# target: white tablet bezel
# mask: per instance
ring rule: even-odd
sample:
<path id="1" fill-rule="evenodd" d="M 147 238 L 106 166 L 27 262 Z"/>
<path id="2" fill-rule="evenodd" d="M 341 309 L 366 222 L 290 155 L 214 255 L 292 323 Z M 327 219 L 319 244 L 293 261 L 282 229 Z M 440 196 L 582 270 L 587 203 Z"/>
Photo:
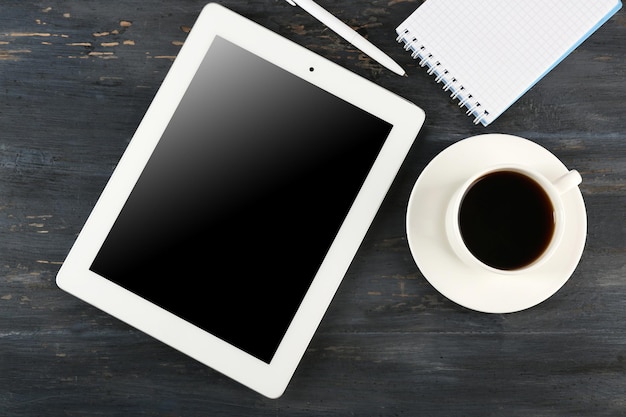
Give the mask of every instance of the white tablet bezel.
<path id="1" fill-rule="evenodd" d="M 57 275 L 57 283 L 59 287 L 256 391 L 270 398 L 277 398 L 283 393 L 364 237 L 398 170 L 424 122 L 424 112 L 411 103 L 251 21 L 219 5 L 213 3 L 205 6 L 120 161 Z M 162 135 L 216 35 L 221 37 L 253 53 L 301 78 L 390 123 L 393 127 L 386 141 L 274 356 L 269 365 L 91 271 L 90 266 Z"/>

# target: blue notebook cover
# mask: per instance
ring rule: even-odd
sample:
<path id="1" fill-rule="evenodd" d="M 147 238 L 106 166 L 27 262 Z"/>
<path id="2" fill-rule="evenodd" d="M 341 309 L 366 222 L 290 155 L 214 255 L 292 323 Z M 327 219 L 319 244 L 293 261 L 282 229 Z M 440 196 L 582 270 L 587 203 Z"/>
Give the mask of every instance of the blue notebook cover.
<path id="1" fill-rule="evenodd" d="M 474 118 L 474 123 L 490 124 L 620 9 L 622 5 L 620 0 L 481 0 L 471 1 L 427 0 L 397 27 L 398 39 L 419 63 L 426 68 L 452 97 L 459 100 L 459 107 L 466 107 L 466 113 Z"/>

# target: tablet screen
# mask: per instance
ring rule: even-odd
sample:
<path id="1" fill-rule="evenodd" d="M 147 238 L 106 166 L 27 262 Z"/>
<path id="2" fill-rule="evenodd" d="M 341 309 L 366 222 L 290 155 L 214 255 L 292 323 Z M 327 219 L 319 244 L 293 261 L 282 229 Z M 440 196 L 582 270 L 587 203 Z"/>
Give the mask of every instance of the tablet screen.
<path id="1" fill-rule="evenodd" d="M 214 41 L 91 266 L 91 270 L 267 363 L 271 360 L 309 286 L 392 127 L 387 123 L 218 36 Z"/>

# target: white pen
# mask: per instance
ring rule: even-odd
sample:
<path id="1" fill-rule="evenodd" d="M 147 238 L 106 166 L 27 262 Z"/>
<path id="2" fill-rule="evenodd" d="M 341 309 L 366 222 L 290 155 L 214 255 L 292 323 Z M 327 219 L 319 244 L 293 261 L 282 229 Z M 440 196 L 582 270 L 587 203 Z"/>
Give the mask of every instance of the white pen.
<path id="1" fill-rule="evenodd" d="M 299 6 L 328 27 L 351 44 L 390 70 L 399 75 L 406 76 L 405 71 L 394 61 L 387 55 L 347 25 L 333 15 L 311 0 L 285 0 L 293 6 Z"/>

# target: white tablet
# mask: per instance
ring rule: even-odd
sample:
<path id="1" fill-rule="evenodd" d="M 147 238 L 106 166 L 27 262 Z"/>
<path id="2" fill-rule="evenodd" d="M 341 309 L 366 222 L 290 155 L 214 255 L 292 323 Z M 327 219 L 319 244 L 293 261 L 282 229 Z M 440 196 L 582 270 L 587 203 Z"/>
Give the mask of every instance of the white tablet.
<path id="1" fill-rule="evenodd" d="M 409 102 L 219 5 L 209 4 L 203 10 L 57 276 L 59 287 L 270 398 L 282 395 L 370 225 L 386 193 L 424 121 L 424 112 Z"/>

